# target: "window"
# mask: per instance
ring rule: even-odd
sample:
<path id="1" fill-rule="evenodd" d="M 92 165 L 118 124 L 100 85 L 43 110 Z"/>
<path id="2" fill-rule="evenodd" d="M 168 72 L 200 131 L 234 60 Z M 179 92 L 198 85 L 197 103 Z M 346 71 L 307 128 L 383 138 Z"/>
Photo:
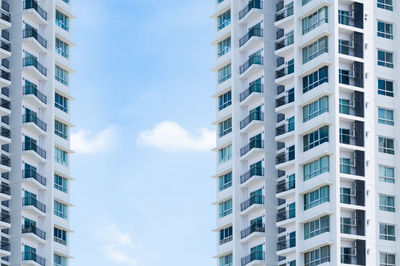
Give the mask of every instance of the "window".
<path id="1" fill-rule="evenodd" d="M 54 266 L 67 266 L 67 259 L 66 257 L 55 254 L 54 255 Z"/>
<path id="2" fill-rule="evenodd" d="M 302 4 L 303 6 L 310 2 L 311 1 L 313 0 L 302 0 Z"/>
<path id="3" fill-rule="evenodd" d="M 218 128 L 219 126 L 219 137 L 222 137 L 231 132 L 232 132 L 232 118 L 230 118 L 226 120 L 219 123 Z"/>
<path id="4" fill-rule="evenodd" d="M 231 91 L 230 91 L 226 93 L 220 96 L 219 96 L 218 100 L 219 100 L 218 110 L 220 111 L 231 105 Z"/>
<path id="5" fill-rule="evenodd" d="M 350 139 L 352 135 L 351 136 L 351 131 L 350 129 L 340 128 L 339 131 L 339 139 L 340 143 L 346 144 L 350 144 Z"/>
<path id="6" fill-rule="evenodd" d="M 393 87 L 393 82 L 391 81 L 380 79 L 378 79 L 378 93 L 379 95 L 383 95 L 387 96 L 392 97 L 394 96 Z"/>
<path id="7" fill-rule="evenodd" d="M 55 48 L 55 52 L 68 59 L 69 57 L 69 45 L 66 43 L 57 38 L 56 37 Z"/>
<path id="8" fill-rule="evenodd" d="M 328 23 L 328 8 L 326 7 L 322 7 L 324 8 L 320 8 L 318 11 L 307 17 L 302 20 L 302 33 L 303 35 L 311 31 L 316 28 L 320 25 L 324 23 Z"/>
<path id="9" fill-rule="evenodd" d="M 65 70 L 56 65 L 55 68 L 55 79 L 61 83 L 66 86 L 68 86 L 69 82 L 69 75 L 68 71 Z"/>
<path id="10" fill-rule="evenodd" d="M 377 24 L 377 36 L 389 39 L 393 39 L 393 24 L 389 23 L 381 22 L 383 21 L 378 21 Z"/>
<path id="11" fill-rule="evenodd" d="M 322 54 L 328 52 L 328 37 L 325 36 L 325 37 L 320 38 L 319 40 L 307 46 L 302 49 L 303 59 L 303 64 L 307 63 L 308 62 Z"/>
<path id="12" fill-rule="evenodd" d="M 303 150 L 304 152 L 317 146 L 321 145 L 321 144 L 329 141 L 329 126 L 324 126 L 313 132 L 304 136 L 303 137 Z"/>
<path id="13" fill-rule="evenodd" d="M 393 10 L 393 5 L 392 0 L 377 0 L 377 7 L 380 8 L 385 9 L 391 11 Z"/>
<path id="14" fill-rule="evenodd" d="M 228 254 L 230 255 L 223 256 L 219 258 L 219 266 L 232 266 L 233 264 L 233 258 L 232 254 Z"/>
<path id="15" fill-rule="evenodd" d="M 351 41 L 347 40 L 340 39 L 338 40 L 339 46 L 339 53 L 347 55 L 350 55 L 350 49 L 351 49 L 353 45 Z"/>
<path id="16" fill-rule="evenodd" d="M 55 21 L 56 25 L 57 25 L 63 29 L 67 31 L 69 31 L 69 17 L 66 15 L 57 10 L 56 11 L 56 17 Z"/>
<path id="17" fill-rule="evenodd" d="M 288 130 L 288 132 L 294 131 L 295 129 L 295 118 L 294 116 L 290 118 L 289 118 L 287 122 Z"/>
<path id="18" fill-rule="evenodd" d="M 64 219 L 67 219 L 68 215 L 68 206 L 65 204 L 61 203 L 57 201 L 54 201 L 54 213 L 55 215 Z"/>
<path id="19" fill-rule="evenodd" d="M 223 148 L 219 150 L 219 164 L 223 163 L 232 159 L 232 145 L 230 145 L 228 146 Z"/>
<path id="20" fill-rule="evenodd" d="M 318 159 L 303 166 L 304 180 L 305 181 L 321 174 L 327 172 L 329 172 L 329 156 L 326 155 L 326 156 L 321 157 Z"/>
<path id="21" fill-rule="evenodd" d="M 304 210 L 307 210 L 314 207 L 326 202 L 329 202 L 329 186 L 324 186 L 314 191 L 308 193 L 304 195 Z"/>
<path id="22" fill-rule="evenodd" d="M 355 228 L 357 226 L 356 223 L 356 219 L 347 217 L 340 217 L 341 221 L 340 223 L 341 227 L 340 232 L 344 234 L 352 234 L 352 228 Z"/>
<path id="23" fill-rule="evenodd" d="M 392 167 L 381 165 L 379 165 L 379 180 L 383 182 L 390 183 L 395 183 L 394 170 L 394 168 Z"/>
<path id="24" fill-rule="evenodd" d="M 55 147 L 54 150 L 55 161 L 60 164 L 66 166 L 68 166 L 68 153 L 66 151 L 62 150 L 57 147 Z"/>
<path id="25" fill-rule="evenodd" d="M 396 240 L 395 235 L 395 226 L 393 225 L 383 224 L 379 224 L 379 238 L 383 240 L 395 241 Z"/>
<path id="26" fill-rule="evenodd" d="M 348 70 L 343 69 L 339 69 L 339 83 L 342 84 L 350 85 L 350 78 L 354 78 L 350 75 L 350 71 Z"/>
<path id="27" fill-rule="evenodd" d="M 231 50 L 231 37 L 229 37 L 218 43 L 218 56 L 221 56 L 227 53 Z"/>
<path id="28" fill-rule="evenodd" d="M 55 93 L 55 107 L 56 107 L 64 112 L 68 113 L 68 98 L 65 97 L 57 93 Z"/>
<path id="29" fill-rule="evenodd" d="M 232 186 L 232 172 L 229 172 L 229 173 L 219 176 L 219 191 L 221 191 L 228 188 Z"/>
<path id="30" fill-rule="evenodd" d="M 390 110 L 382 108 L 378 108 L 378 123 L 387 125 L 394 126 L 394 114 L 393 110 Z"/>
<path id="31" fill-rule="evenodd" d="M 54 188 L 58 189 L 59 190 L 66 193 L 68 192 L 68 180 L 60 175 L 54 174 Z"/>
<path id="32" fill-rule="evenodd" d="M 328 96 L 324 96 L 318 100 L 307 105 L 303 107 L 303 122 L 305 122 L 324 113 L 329 111 L 329 100 Z"/>
<path id="33" fill-rule="evenodd" d="M 231 241 L 232 239 L 232 226 L 229 227 L 221 230 L 220 229 L 219 236 L 219 244 L 221 245 Z"/>
<path id="34" fill-rule="evenodd" d="M 304 266 L 314 266 L 322 264 L 328 262 L 330 262 L 330 246 L 326 246 L 304 253 Z"/>
<path id="35" fill-rule="evenodd" d="M 395 266 L 395 255 L 393 254 L 384 253 L 380 253 L 380 265 L 378 266 Z"/>
<path id="36" fill-rule="evenodd" d="M 378 138 L 379 152 L 389 154 L 394 155 L 395 151 L 394 150 L 394 139 L 392 139 L 384 137 L 380 137 Z"/>
<path id="37" fill-rule="evenodd" d="M 55 120 L 55 131 L 54 133 L 64 139 L 68 140 L 68 126 L 63 123 L 62 123 L 57 120 Z"/>
<path id="38" fill-rule="evenodd" d="M 219 204 L 219 217 L 221 218 L 226 216 L 232 213 L 232 199 L 228 200 Z"/>
<path id="39" fill-rule="evenodd" d="M 350 25 L 350 19 L 353 17 L 350 14 L 350 12 L 345 10 L 338 10 L 338 22 L 341 24 L 346 25 Z"/>
<path id="40" fill-rule="evenodd" d="M 54 241 L 63 245 L 67 245 L 67 232 L 64 230 L 54 227 Z"/>
<path id="41" fill-rule="evenodd" d="M 310 222 L 304 224 L 304 238 L 305 240 L 323 233 L 328 232 L 330 231 L 329 222 L 329 216 L 324 216 L 320 218 Z"/>
<path id="42" fill-rule="evenodd" d="M 393 54 L 394 53 L 381 50 L 378 50 L 378 59 L 377 64 L 380 66 L 391 68 L 393 68 L 394 67 L 393 62 Z"/>
<path id="43" fill-rule="evenodd" d="M 385 195 L 380 194 L 379 197 L 379 209 L 383 211 L 391 212 L 395 212 L 395 197 L 391 196 Z"/>
<path id="44" fill-rule="evenodd" d="M 218 26 L 218 30 L 220 30 L 227 26 L 231 23 L 231 11 L 229 10 L 227 11 L 219 16 L 218 15 L 217 22 Z"/>
<path id="45" fill-rule="evenodd" d="M 230 77 L 231 79 L 231 64 L 226 65 L 228 66 L 222 67 L 222 68 L 218 70 L 218 84 L 220 84 L 229 79 Z"/>
<path id="46" fill-rule="evenodd" d="M 340 202 L 346 204 L 351 204 L 351 198 L 355 196 L 356 195 L 354 190 L 350 189 L 352 188 L 341 187 L 340 190 Z"/>
<path id="47" fill-rule="evenodd" d="M 328 81 L 328 67 L 326 66 L 319 69 L 319 70 L 311 74 L 304 77 L 303 78 L 303 93 L 305 93 L 324 83 L 327 83 Z"/>
<path id="48" fill-rule="evenodd" d="M 341 99 L 340 97 L 339 102 L 339 112 L 343 114 L 350 114 L 350 110 L 352 106 L 351 107 L 350 100 L 348 99 Z"/>

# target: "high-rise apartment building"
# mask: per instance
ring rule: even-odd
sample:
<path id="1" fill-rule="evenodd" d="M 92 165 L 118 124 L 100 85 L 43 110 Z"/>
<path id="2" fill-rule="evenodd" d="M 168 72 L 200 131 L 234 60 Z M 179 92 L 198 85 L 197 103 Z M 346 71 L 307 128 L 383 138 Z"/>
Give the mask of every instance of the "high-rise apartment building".
<path id="1" fill-rule="evenodd" d="M 215 177 L 217 181 L 217 227 L 217 246 L 216 259 L 219 266 L 253 266 L 257 265 L 280 266 L 352 265 L 385 266 L 400 265 L 400 203 L 399 110 L 400 106 L 397 75 L 400 63 L 399 36 L 395 31 L 400 25 L 400 2 L 389 0 L 216 0 L 214 19 L 216 23 L 216 62 L 217 84 L 215 96 L 217 100 L 216 122 L 217 130 L 217 171 Z"/>
<path id="2" fill-rule="evenodd" d="M 1 148 L 0 163 L 0 203 L 0 249 L 1 265 L 46 265 L 65 266 L 69 265 L 69 210 L 70 206 L 69 193 L 69 186 L 71 179 L 69 171 L 69 156 L 70 152 L 69 130 L 72 125 L 70 121 L 70 104 L 71 98 L 69 77 L 72 72 L 70 60 L 70 48 L 73 44 L 70 35 L 70 21 L 73 17 L 69 0 L 0 0 L 0 26 L 1 34 L 0 57 L 1 61 L 0 72 L 0 114 L 1 118 L 0 141 Z"/>

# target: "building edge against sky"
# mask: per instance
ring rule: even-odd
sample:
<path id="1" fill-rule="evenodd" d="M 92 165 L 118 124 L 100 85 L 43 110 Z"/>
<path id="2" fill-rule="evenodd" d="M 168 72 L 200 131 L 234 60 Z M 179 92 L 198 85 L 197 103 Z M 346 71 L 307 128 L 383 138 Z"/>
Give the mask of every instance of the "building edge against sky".
<path id="1" fill-rule="evenodd" d="M 399 160 L 398 150 L 399 114 L 396 70 L 400 62 L 397 50 L 399 38 L 394 32 L 399 24 L 400 4 L 391 0 L 286 0 L 282 1 L 240 0 L 215 0 L 215 12 L 211 17 L 215 19 L 216 35 L 213 44 L 216 48 L 216 98 L 217 145 L 215 149 L 217 163 L 216 178 L 216 262 L 218 266 L 271 265 L 374 265 L 387 266 L 400 265 L 400 246 L 397 242 L 400 220 L 397 209 L 399 205 L 399 183 L 397 179 Z"/>
<path id="2" fill-rule="evenodd" d="M 0 5 L 0 19 L 1 41 L 0 52 L 1 66 L 0 84 L 1 90 L 0 103 L 1 128 L 0 133 L 1 155 L 0 163 L 1 181 L 0 197 L 1 203 L 0 223 L 1 235 L 0 253 L 1 265 L 49 265 L 64 266 L 69 265 L 69 235 L 71 231 L 69 227 L 70 189 L 70 173 L 69 156 L 72 152 L 70 146 L 69 132 L 72 127 L 70 113 L 70 101 L 73 100 L 70 90 L 70 76 L 73 72 L 70 60 L 70 47 L 74 45 L 71 41 L 70 20 L 74 18 L 71 12 L 71 4 L 69 0 L 15 0 L 9 1 L 1 0 Z"/>

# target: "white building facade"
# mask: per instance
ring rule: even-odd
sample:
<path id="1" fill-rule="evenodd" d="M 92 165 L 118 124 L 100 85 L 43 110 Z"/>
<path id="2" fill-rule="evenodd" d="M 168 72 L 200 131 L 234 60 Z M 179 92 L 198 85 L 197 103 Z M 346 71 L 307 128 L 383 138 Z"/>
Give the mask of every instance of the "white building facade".
<path id="1" fill-rule="evenodd" d="M 217 110 L 216 114 L 217 138 L 216 200 L 217 214 L 217 251 L 215 257 L 219 266 L 269 265 L 274 266 L 356 265 L 387 266 L 400 265 L 400 246 L 398 242 L 400 229 L 399 172 L 399 105 L 396 75 L 400 62 L 398 47 L 400 39 L 394 31 L 400 26 L 400 3 L 390 0 L 286 0 L 282 1 L 242 0 L 216 0 L 215 13 L 211 17 L 216 20 L 216 37 L 212 44 L 216 46 L 216 90 Z"/>
<path id="2" fill-rule="evenodd" d="M 1 129 L 0 134 L 1 156 L 0 164 L 1 180 L 0 198 L 1 202 L 0 224 L 1 234 L 0 251 L 1 265 L 44 265 L 69 266 L 69 236 L 71 232 L 69 228 L 70 189 L 70 167 L 69 163 L 70 147 L 69 132 L 71 127 L 70 106 L 71 97 L 70 86 L 70 76 L 73 72 L 70 60 L 70 49 L 72 45 L 70 33 L 70 20 L 74 18 L 71 12 L 71 4 L 69 0 L 1 0 L 0 4 L 0 19 L 1 41 L 0 53 L 1 65 L 0 85 L 1 89 L 0 102 Z"/>

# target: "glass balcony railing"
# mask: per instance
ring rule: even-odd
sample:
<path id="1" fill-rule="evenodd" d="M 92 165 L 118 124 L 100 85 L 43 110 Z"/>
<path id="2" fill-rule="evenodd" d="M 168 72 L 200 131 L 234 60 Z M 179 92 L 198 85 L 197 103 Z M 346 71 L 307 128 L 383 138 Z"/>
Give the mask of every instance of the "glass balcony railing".
<path id="1" fill-rule="evenodd" d="M 0 77 L 6 80 L 11 81 L 11 76 L 10 72 L 3 70 L 1 70 L 0 73 Z"/>
<path id="2" fill-rule="evenodd" d="M 242 185 L 244 183 L 252 177 L 255 176 L 264 176 L 264 168 L 262 167 L 254 167 L 249 170 L 249 171 L 244 174 L 240 176 L 240 181 Z"/>
<path id="3" fill-rule="evenodd" d="M 261 223 L 255 223 L 253 224 L 247 228 L 241 231 L 241 239 L 245 238 L 253 233 L 258 232 L 264 233 L 265 231 L 265 224 Z"/>
<path id="4" fill-rule="evenodd" d="M 47 102 L 47 96 L 40 92 L 36 87 L 32 85 L 28 85 L 23 88 L 23 95 L 33 95 L 37 97 L 42 103 L 46 104 Z"/>
<path id="5" fill-rule="evenodd" d="M 39 155 L 43 158 L 46 159 L 46 151 L 38 146 L 35 142 L 31 141 L 27 141 L 29 142 L 23 142 L 22 146 L 23 150 L 23 151 L 27 151 L 31 150 L 38 154 Z"/>
<path id="6" fill-rule="evenodd" d="M 22 252 L 22 260 L 25 261 L 33 261 L 37 263 L 42 266 L 45 266 L 46 261 L 45 258 L 42 257 L 33 252 Z"/>
<path id="7" fill-rule="evenodd" d="M 253 65 L 264 65 L 264 60 L 263 56 L 259 55 L 251 55 L 248 60 L 244 64 L 240 66 L 240 74 L 242 74 Z"/>
<path id="8" fill-rule="evenodd" d="M 0 221 L 6 223 L 10 223 L 10 215 L 5 213 L 0 213 Z"/>
<path id="9" fill-rule="evenodd" d="M 294 247 L 296 246 L 296 238 L 294 237 L 295 238 L 286 239 L 282 241 L 279 241 L 277 244 L 277 251 L 279 251 Z"/>
<path id="10" fill-rule="evenodd" d="M 41 120 L 36 116 L 38 115 L 32 114 L 24 114 L 22 118 L 22 122 L 25 123 L 29 123 L 31 122 L 38 126 L 40 129 L 46 132 L 47 127 L 46 123 Z"/>
<path id="11" fill-rule="evenodd" d="M 23 67 L 27 67 L 32 66 L 36 68 L 42 75 L 47 76 L 47 68 L 42 65 L 38 62 L 37 58 L 33 57 L 26 57 L 24 58 L 23 59 Z"/>
<path id="12" fill-rule="evenodd" d="M 290 209 L 292 210 L 282 211 L 278 212 L 277 216 L 276 217 L 277 222 L 279 222 L 294 218 L 296 217 L 296 214 L 295 209 Z"/>
<path id="13" fill-rule="evenodd" d="M 264 113 L 260 111 L 257 111 L 252 113 L 243 120 L 240 123 L 240 129 L 242 129 L 244 128 L 253 121 L 264 121 Z"/>
<path id="14" fill-rule="evenodd" d="M 47 40 L 40 35 L 36 29 L 31 28 L 29 29 L 24 29 L 23 32 L 23 38 L 31 38 L 31 37 L 38 41 L 44 48 L 47 48 Z"/>
<path id="15" fill-rule="evenodd" d="M 256 83 L 251 85 L 250 84 L 249 88 L 240 94 L 240 99 L 241 103 L 243 101 L 253 93 L 255 92 L 262 93 L 264 92 L 264 85 L 259 83 Z"/>
<path id="16" fill-rule="evenodd" d="M 10 188 L 9 186 L 4 184 L 3 182 L 0 186 L 0 193 L 8 195 L 10 195 Z"/>
<path id="17" fill-rule="evenodd" d="M 293 15 L 294 11 L 294 6 L 293 2 L 290 3 L 285 6 L 284 5 L 284 1 L 282 1 L 277 4 L 277 11 L 275 15 L 275 22 L 277 22 Z"/>
<path id="18" fill-rule="evenodd" d="M 259 27 L 254 27 L 250 29 L 247 34 L 243 36 L 243 37 L 239 39 L 239 45 L 240 47 L 247 43 L 253 36 L 256 37 L 262 37 L 264 36 L 263 31 L 263 29 Z"/>
<path id="19" fill-rule="evenodd" d="M 251 150 L 255 148 L 263 149 L 264 147 L 264 141 L 262 140 L 257 139 L 255 140 L 250 141 L 250 143 L 245 146 L 241 148 L 240 153 L 241 156 L 243 156 L 249 152 Z"/>
<path id="20" fill-rule="evenodd" d="M 248 264 L 252 262 L 252 261 L 256 261 L 256 260 L 260 261 L 264 261 L 265 259 L 265 252 L 259 251 L 255 251 L 257 252 L 252 252 L 252 253 L 242 258 L 241 259 L 241 266 L 247 265 Z"/>
<path id="21" fill-rule="evenodd" d="M 5 21 L 11 23 L 11 18 L 10 14 L 7 13 L 3 11 L 0 11 L 0 18 Z"/>
<path id="22" fill-rule="evenodd" d="M 34 9 L 44 20 L 47 20 L 47 12 L 42 8 L 41 8 L 36 0 L 27 0 L 25 1 L 24 2 L 24 7 L 23 5 L 24 10 L 30 9 Z"/>
<path id="23" fill-rule="evenodd" d="M 249 1 L 247 6 L 239 12 L 239 20 L 240 20 L 246 16 L 252 9 L 263 9 L 263 1 L 259 0 L 252 0 L 250 1 Z"/>
<path id="24" fill-rule="evenodd" d="M 276 187 L 276 191 L 277 195 L 279 193 L 285 192 L 291 190 L 295 188 L 295 180 L 291 180 L 289 181 L 283 182 L 279 182 Z"/>
<path id="25" fill-rule="evenodd" d="M 250 207 L 251 206 L 255 204 L 264 204 L 265 200 L 265 197 L 261 195 L 253 195 L 247 200 L 241 203 L 241 211 L 243 211 Z"/>
<path id="26" fill-rule="evenodd" d="M 0 164 L 4 166 L 10 167 L 11 165 L 10 160 L 7 156 L 3 155 L 0 157 Z"/>
<path id="27" fill-rule="evenodd" d="M 4 127 L 1 127 L 0 130 L 0 135 L 3 137 L 8 138 L 12 137 L 10 135 L 10 130 Z"/>
<path id="28" fill-rule="evenodd" d="M 35 225 L 31 224 L 26 224 L 22 225 L 22 234 L 28 233 L 32 233 L 44 240 L 46 239 L 46 232 L 43 231 L 37 228 Z"/>
<path id="29" fill-rule="evenodd" d="M 40 202 L 33 197 L 26 197 L 22 198 L 22 205 L 25 206 L 32 206 L 44 213 L 46 213 L 46 205 Z"/>
<path id="30" fill-rule="evenodd" d="M 26 170 L 22 170 L 22 178 L 26 179 L 30 178 L 34 179 L 40 183 L 41 185 L 46 186 L 46 178 L 37 173 L 35 170 L 30 170 L 24 169 Z"/>

